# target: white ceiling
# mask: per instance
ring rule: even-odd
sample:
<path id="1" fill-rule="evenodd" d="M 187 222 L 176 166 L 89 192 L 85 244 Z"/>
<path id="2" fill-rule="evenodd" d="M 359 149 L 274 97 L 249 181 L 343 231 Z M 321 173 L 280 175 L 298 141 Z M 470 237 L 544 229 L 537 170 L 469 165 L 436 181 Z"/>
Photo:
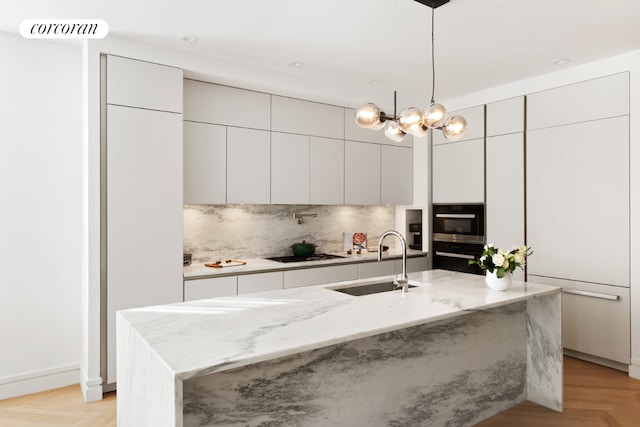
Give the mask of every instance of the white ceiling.
<path id="1" fill-rule="evenodd" d="M 428 103 L 431 87 L 430 49 L 431 9 L 412 0 L 173 0 L 120 0 L 98 1 L 76 0 L 11 0 L 11 7 L 5 3 L 0 18 L 0 31 L 17 33 L 21 20 L 33 18 L 86 18 L 103 19 L 109 24 L 110 34 L 209 56 L 247 70 L 256 84 L 268 88 L 270 78 L 277 75 L 283 81 L 307 82 L 303 91 L 312 98 L 342 100 L 344 105 L 355 105 L 368 100 L 389 105 L 395 87 L 398 91 L 399 107 L 403 99 L 424 99 L 423 106 Z M 640 0 L 452 0 L 435 11 L 436 53 L 436 100 L 441 100 L 633 50 L 640 49 Z M 177 40 L 182 33 L 199 37 L 198 43 L 193 45 Z M 288 65 L 293 61 L 301 61 L 305 64 L 298 68 Z M 561 57 L 571 61 L 562 65 L 553 64 Z"/>

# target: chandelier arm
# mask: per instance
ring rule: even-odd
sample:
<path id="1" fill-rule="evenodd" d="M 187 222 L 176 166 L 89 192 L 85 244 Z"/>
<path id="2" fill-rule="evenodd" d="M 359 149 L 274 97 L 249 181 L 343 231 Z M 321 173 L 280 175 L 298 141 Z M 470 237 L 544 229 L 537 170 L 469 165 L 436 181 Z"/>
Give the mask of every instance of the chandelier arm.
<path id="1" fill-rule="evenodd" d="M 394 90 L 394 107 L 393 120 L 396 120 L 397 116 L 397 92 L 398 91 Z"/>

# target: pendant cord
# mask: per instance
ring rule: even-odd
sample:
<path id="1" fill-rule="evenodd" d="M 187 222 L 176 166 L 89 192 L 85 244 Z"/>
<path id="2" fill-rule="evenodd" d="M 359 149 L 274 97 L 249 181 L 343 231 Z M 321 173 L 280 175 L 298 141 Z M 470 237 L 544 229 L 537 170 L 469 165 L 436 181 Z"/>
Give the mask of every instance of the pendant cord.
<path id="1" fill-rule="evenodd" d="M 393 48 L 395 51 L 397 44 L 397 0 L 394 0 L 394 14 L 393 37 Z M 395 61 L 394 62 L 394 104 L 393 121 L 397 120 L 396 102 L 397 80 L 397 65 Z"/>
<path id="2" fill-rule="evenodd" d="M 432 84 L 431 103 L 432 106 L 435 102 L 434 100 L 435 84 L 435 58 L 434 47 L 435 43 L 434 42 L 434 22 L 435 8 L 432 8 L 431 31 L 431 42 L 432 76 Z"/>

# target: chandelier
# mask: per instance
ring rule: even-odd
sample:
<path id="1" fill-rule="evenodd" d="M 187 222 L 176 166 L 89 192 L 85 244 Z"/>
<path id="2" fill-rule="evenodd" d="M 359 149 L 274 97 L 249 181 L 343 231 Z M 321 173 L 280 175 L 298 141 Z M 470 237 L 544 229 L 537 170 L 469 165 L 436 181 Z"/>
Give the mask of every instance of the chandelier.
<path id="1" fill-rule="evenodd" d="M 432 76 L 432 86 L 430 106 L 423 111 L 415 107 L 406 108 L 396 115 L 396 93 L 394 89 L 394 111 L 393 116 L 386 115 L 376 104 L 368 103 L 357 107 L 354 114 L 356 123 L 361 127 L 374 130 L 379 130 L 386 126 L 385 131 L 386 136 L 393 141 L 400 142 L 409 134 L 419 137 L 425 135 L 428 129 L 437 129 L 442 131 L 444 136 L 448 140 L 454 140 L 463 136 L 466 132 L 467 122 L 462 116 L 453 116 L 447 119 L 447 112 L 445 107 L 434 100 L 435 84 L 434 21 L 435 9 L 440 6 L 449 2 L 451 0 L 413 0 L 431 8 L 431 54 Z"/>

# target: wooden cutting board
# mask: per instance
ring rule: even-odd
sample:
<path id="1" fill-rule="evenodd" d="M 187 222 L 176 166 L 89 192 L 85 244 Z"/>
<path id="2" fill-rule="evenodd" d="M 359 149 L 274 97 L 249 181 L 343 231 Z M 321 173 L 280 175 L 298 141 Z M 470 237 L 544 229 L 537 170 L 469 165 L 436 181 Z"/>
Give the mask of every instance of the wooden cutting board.
<path id="1" fill-rule="evenodd" d="M 216 268 L 234 267 L 235 266 L 245 265 L 246 263 L 245 261 L 233 260 L 229 259 L 224 261 L 219 260 L 215 262 L 211 263 L 207 263 L 203 264 L 207 267 Z"/>

